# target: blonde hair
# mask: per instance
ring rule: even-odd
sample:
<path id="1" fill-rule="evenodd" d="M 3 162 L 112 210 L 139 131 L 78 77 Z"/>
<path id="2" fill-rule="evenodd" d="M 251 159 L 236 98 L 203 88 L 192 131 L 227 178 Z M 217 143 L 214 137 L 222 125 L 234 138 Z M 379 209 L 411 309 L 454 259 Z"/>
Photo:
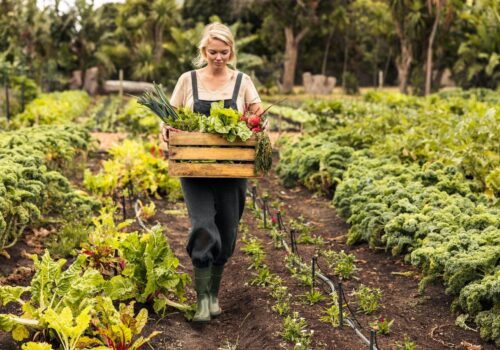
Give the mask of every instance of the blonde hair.
<path id="1" fill-rule="evenodd" d="M 230 46 L 230 54 L 229 63 L 230 61 L 235 68 L 236 64 L 236 54 L 235 43 L 233 35 L 230 29 L 225 25 L 217 22 L 207 25 L 204 29 L 202 38 L 198 46 L 198 55 L 193 61 L 194 66 L 199 68 L 205 65 L 207 61 L 206 56 L 206 48 L 210 39 L 214 39 L 219 40 Z"/>

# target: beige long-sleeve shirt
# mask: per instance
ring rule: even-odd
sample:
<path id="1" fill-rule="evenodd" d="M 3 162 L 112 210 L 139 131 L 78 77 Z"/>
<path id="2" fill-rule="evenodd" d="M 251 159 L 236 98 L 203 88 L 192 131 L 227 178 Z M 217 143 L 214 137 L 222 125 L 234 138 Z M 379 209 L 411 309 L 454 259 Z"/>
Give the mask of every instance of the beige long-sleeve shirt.
<path id="1" fill-rule="evenodd" d="M 190 72 L 186 72 L 179 78 L 170 99 L 171 105 L 175 107 L 188 107 L 193 109 L 194 101 L 193 97 L 191 73 Z M 210 90 L 204 86 L 200 80 L 199 75 L 197 80 L 198 86 L 198 98 L 201 100 L 218 101 L 232 98 L 238 72 L 234 71 L 230 80 L 223 86 L 216 90 Z M 237 103 L 238 111 L 243 113 L 245 104 L 261 103 L 261 100 L 255 87 L 251 79 L 247 74 L 243 74 L 242 80 L 236 103 Z"/>

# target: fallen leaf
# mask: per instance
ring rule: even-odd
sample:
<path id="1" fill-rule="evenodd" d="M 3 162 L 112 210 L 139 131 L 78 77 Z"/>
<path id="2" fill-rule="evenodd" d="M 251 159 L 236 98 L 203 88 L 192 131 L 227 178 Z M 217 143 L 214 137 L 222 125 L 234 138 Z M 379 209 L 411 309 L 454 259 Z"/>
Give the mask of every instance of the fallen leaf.
<path id="1" fill-rule="evenodd" d="M 482 350 L 482 346 L 480 345 L 475 345 L 470 343 L 466 341 L 462 341 L 460 344 L 467 350 Z"/>

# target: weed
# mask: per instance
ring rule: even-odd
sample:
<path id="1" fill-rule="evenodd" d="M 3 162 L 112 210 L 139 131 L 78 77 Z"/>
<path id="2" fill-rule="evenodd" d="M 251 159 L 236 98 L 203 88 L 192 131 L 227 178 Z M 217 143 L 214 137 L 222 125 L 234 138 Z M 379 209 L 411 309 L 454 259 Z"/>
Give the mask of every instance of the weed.
<path id="1" fill-rule="evenodd" d="M 329 305 L 331 305 L 330 306 L 324 309 L 320 318 L 320 321 L 331 324 L 333 328 L 339 327 L 340 325 L 340 312 L 338 298 L 336 294 L 331 294 L 332 299 Z M 345 312 L 344 317 L 347 317 L 347 314 Z"/>
<path id="2" fill-rule="evenodd" d="M 323 300 L 324 300 L 324 296 L 320 291 L 315 289 L 311 289 L 310 291 L 306 292 L 307 293 L 303 295 L 305 303 L 311 305 L 313 305 Z"/>
<path id="3" fill-rule="evenodd" d="M 411 340 L 407 334 L 405 334 L 403 343 L 399 342 L 396 342 L 396 350 L 415 350 L 416 348 L 416 344 L 413 342 Z"/>
<path id="4" fill-rule="evenodd" d="M 377 333 L 385 335 L 389 335 L 390 333 L 390 329 L 394 322 L 394 319 L 389 321 L 389 320 L 382 316 L 381 315 L 378 319 L 370 323 L 370 325 Z"/>
<path id="5" fill-rule="evenodd" d="M 324 250 L 326 251 L 321 251 L 321 255 L 325 258 L 327 262 L 329 267 L 334 270 L 334 273 L 344 279 L 350 279 L 356 270 L 356 267 L 354 263 L 356 257 L 352 254 L 348 254 L 343 251 L 337 252 L 330 250 Z"/>
<path id="6" fill-rule="evenodd" d="M 369 314 L 374 312 L 378 309 L 380 300 L 382 297 L 382 293 L 380 289 L 374 289 L 361 285 L 356 294 L 358 305 L 364 314 Z"/>
<path id="7" fill-rule="evenodd" d="M 285 317 L 283 326 L 283 330 L 281 334 L 284 339 L 291 342 L 296 344 L 296 348 L 299 346 L 300 349 L 309 349 L 311 342 L 313 331 L 307 331 L 307 323 L 304 318 L 300 317 L 298 313 L 294 311 L 293 315 L 289 315 Z"/>
<path id="8" fill-rule="evenodd" d="M 276 249 L 280 249 L 284 247 L 283 246 L 284 235 L 280 230 L 275 227 L 272 227 L 269 234 L 271 239 L 273 242 L 274 246 Z"/>

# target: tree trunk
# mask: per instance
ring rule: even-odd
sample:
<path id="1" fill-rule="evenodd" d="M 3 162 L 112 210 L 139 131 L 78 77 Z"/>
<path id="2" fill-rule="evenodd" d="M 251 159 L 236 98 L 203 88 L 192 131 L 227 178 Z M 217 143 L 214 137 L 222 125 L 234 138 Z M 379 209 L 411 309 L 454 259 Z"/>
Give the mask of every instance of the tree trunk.
<path id="1" fill-rule="evenodd" d="M 285 27 L 286 48 L 285 49 L 284 72 L 283 78 L 282 93 L 289 93 L 293 91 L 295 73 L 298 54 L 298 46 L 300 42 L 308 31 L 310 29 L 308 28 L 303 29 L 295 38 L 293 33 L 293 29 L 289 27 Z"/>
<path id="2" fill-rule="evenodd" d="M 347 70 L 348 52 L 348 37 L 347 32 L 346 30 L 344 41 L 344 58 L 343 62 L 342 79 L 342 88 L 345 89 L 345 75 Z"/>
<path id="3" fill-rule="evenodd" d="M 380 84 L 377 84 L 377 78 L 380 70 L 378 65 L 379 63 L 379 59 L 380 41 L 380 37 L 377 37 L 376 44 L 374 49 L 375 53 L 372 63 L 373 74 L 372 79 L 372 83 L 374 87 L 375 87 Z"/>
<path id="4" fill-rule="evenodd" d="M 334 32 L 333 28 L 329 33 L 326 44 L 323 60 L 321 74 L 326 76 L 326 69 L 331 42 Z"/>
<path id="5" fill-rule="evenodd" d="M 429 40 L 427 52 L 427 58 L 425 70 L 426 70 L 425 86 L 424 95 L 425 96 L 429 95 L 431 92 L 432 75 L 433 57 L 433 45 L 435 38 L 439 22 L 440 14 L 440 6 L 436 6 L 436 15 L 435 19 Z"/>
<path id="6" fill-rule="evenodd" d="M 163 54 L 163 36 L 164 26 L 159 23 L 156 23 L 155 28 L 155 42 L 154 55 L 155 63 L 158 64 L 161 62 Z"/>
<path id="7" fill-rule="evenodd" d="M 392 54 L 392 47 L 390 47 L 386 62 L 385 61 L 384 70 L 383 78 L 384 80 L 383 82 L 385 85 L 385 81 L 388 74 L 390 62 L 391 62 Z"/>
<path id="8" fill-rule="evenodd" d="M 400 56 L 396 60 L 396 64 L 398 72 L 399 88 L 401 93 L 407 94 L 408 81 L 409 77 L 410 69 L 413 57 L 411 43 L 406 36 L 403 27 L 403 25 L 398 21 L 395 22 L 396 31 L 400 41 L 401 51 Z"/>

